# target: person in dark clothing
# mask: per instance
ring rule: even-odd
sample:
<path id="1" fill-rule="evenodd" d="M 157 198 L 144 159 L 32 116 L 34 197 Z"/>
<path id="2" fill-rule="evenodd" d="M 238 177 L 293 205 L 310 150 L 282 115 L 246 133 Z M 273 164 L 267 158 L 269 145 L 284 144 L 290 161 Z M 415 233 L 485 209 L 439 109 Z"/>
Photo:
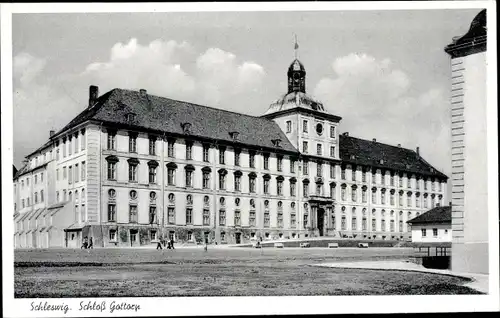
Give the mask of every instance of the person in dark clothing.
<path id="1" fill-rule="evenodd" d="M 171 249 L 171 241 L 169 240 L 167 240 L 167 249 Z"/>
<path id="2" fill-rule="evenodd" d="M 81 249 L 87 249 L 88 245 L 88 238 L 86 237 L 85 236 L 82 244 Z"/>
<path id="3" fill-rule="evenodd" d="M 163 249 L 162 245 L 160 241 L 159 242 L 158 240 L 156 249 L 158 250 L 159 249 Z"/>
<path id="4" fill-rule="evenodd" d="M 93 239 L 94 238 L 90 237 L 89 244 L 88 243 L 88 248 L 91 249 L 93 248 Z"/>
<path id="5" fill-rule="evenodd" d="M 173 249 L 175 249 L 174 246 L 174 242 L 173 237 L 170 242 L 172 250 Z"/>

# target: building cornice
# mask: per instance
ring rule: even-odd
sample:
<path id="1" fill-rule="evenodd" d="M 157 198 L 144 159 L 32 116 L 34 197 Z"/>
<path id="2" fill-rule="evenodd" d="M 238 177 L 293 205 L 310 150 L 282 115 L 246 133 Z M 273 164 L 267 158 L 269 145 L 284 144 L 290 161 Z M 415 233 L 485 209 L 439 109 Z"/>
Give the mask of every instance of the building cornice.
<path id="1" fill-rule="evenodd" d="M 271 119 L 282 116 L 295 113 L 311 115 L 315 117 L 320 118 L 325 120 L 329 120 L 335 122 L 339 122 L 342 118 L 342 117 L 335 115 L 327 113 L 317 111 L 312 109 L 300 107 L 296 107 L 292 108 L 275 112 L 261 116 L 263 118 Z"/>

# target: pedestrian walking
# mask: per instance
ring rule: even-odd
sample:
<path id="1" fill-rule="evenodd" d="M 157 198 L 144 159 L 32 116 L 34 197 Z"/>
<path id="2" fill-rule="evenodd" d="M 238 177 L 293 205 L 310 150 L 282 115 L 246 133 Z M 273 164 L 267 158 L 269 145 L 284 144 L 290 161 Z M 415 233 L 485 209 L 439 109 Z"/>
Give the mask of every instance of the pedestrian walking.
<path id="1" fill-rule="evenodd" d="M 171 246 L 172 249 L 176 249 L 174 247 L 174 239 L 172 238 L 170 242 Z"/>
<path id="2" fill-rule="evenodd" d="M 162 245 L 160 241 L 157 242 L 157 248 L 156 246 L 157 251 L 159 248 L 160 250 L 163 249 Z"/>
<path id="3" fill-rule="evenodd" d="M 87 249 L 88 245 L 88 240 L 87 235 L 85 238 L 84 236 L 83 242 L 81 248 L 82 249 Z"/>
<path id="4" fill-rule="evenodd" d="M 93 239 L 94 238 L 90 237 L 88 248 L 91 249 L 93 249 Z"/>

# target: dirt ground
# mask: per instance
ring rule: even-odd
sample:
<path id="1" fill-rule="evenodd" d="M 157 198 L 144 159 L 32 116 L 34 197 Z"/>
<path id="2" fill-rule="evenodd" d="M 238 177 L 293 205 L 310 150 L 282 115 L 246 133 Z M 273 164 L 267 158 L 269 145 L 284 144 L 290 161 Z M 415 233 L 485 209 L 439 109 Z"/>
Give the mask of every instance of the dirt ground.
<path id="1" fill-rule="evenodd" d="M 187 248 L 183 249 L 157 251 L 152 249 L 41 250 L 21 250 L 15 252 L 15 297 L 114 297 L 209 296 L 322 295 L 385 295 L 408 294 L 472 294 L 478 292 L 463 286 L 465 279 L 440 275 L 412 272 L 322 268 L 309 265 L 325 262 L 388 259 L 408 259 L 413 253 L 412 249 L 398 248 L 358 249 L 354 248 L 330 249 L 321 248 L 301 249 L 297 248 L 281 249 L 251 249 L 242 248 L 210 249 L 206 252 L 201 248 Z"/>

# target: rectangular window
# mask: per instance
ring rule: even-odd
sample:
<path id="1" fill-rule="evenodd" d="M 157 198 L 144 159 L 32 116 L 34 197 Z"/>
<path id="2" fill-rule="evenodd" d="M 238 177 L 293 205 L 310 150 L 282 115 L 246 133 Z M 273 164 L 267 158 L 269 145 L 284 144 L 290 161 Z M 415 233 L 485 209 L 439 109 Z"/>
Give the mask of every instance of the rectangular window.
<path id="1" fill-rule="evenodd" d="M 138 152 L 137 151 L 137 134 L 132 133 L 130 134 L 129 135 L 129 152 L 134 153 Z"/>
<path id="2" fill-rule="evenodd" d="M 321 196 L 322 194 L 322 184 L 318 184 L 320 183 L 316 184 L 316 195 Z"/>
<path id="3" fill-rule="evenodd" d="M 38 182 L 38 175 L 35 175 L 34 178 L 34 184 L 37 184 Z"/>
<path id="4" fill-rule="evenodd" d="M 282 211 L 278 211 L 277 218 L 277 227 L 283 227 L 283 213 Z"/>
<path id="5" fill-rule="evenodd" d="M 383 218 L 381 221 L 381 231 L 386 231 L 386 222 Z"/>
<path id="6" fill-rule="evenodd" d="M 187 208 L 186 211 L 186 224 L 192 224 L 192 208 Z"/>
<path id="7" fill-rule="evenodd" d="M 362 189 L 362 203 L 367 203 L 367 191 L 364 189 Z"/>
<path id="8" fill-rule="evenodd" d="M 356 181 L 356 175 L 357 171 L 355 168 L 351 170 L 351 177 L 352 181 Z"/>
<path id="9" fill-rule="evenodd" d="M 385 192 L 383 190 L 381 193 L 381 204 L 386 204 L 385 196 Z"/>
<path id="10" fill-rule="evenodd" d="M 278 196 L 282 196 L 283 194 L 283 181 L 277 181 L 277 194 Z"/>
<path id="11" fill-rule="evenodd" d="M 357 229 L 357 220 L 354 216 L 352 219 L 351 226 L 353 231 L 356 231 Z"/>
<path id="12" fill-rule="evenodd" d="M 286 124 L 286 131 L 287 133 L 291 133 L 292 129 L 292 123 L 291 121 L 287 121 Z"/>
<path id="13" fill-rule="evenodd" d="M 295 197 L 296 189 L 296 183 L 290 183 L 290 196 Z"/>
<path id="14" fill-rule="evenodd" d="M 390 205 L 394 205 L 395 203 L 394 196 L 395 195 L 391 193 L 390 196 Z"/>
<path id="15" fill-rule="evenodd" d="M 291 213 L 290 216 L 290 227 L 292 228 L 296 228 L 296 215 L 295 213 Z"/>
<path id="16" fill-rule="evenodd" d="M 60 151 L 58 148 L 56 151 L 56 159 L 59 160 L 60 160 Z"/>
<path id="17" fill-rule="evenodd" d="M 115 150 L 116 148 L 116 132 L 112 131 L 108 131 L 107 146 L 108 150 Z"/>
<path id="18" fill-rule="evenodd" d="M 322 176 L 322 168 L 323 166 L 321 162 L 317 162 L 317 170 L 316 168 L 317 172 L 317 176 L 320 177 Z"/>
<path id="19" fill-rule="evenodd" d="M 336 147 L 332 146 L 330 148 L 330 155 L 331 157 L 335 157 L 335 148 Z"/>
<path id="20" fill-rule="evenodd" d="M 78 144 L 78 133 L 75 133 L 74 140 L 74 151 L 75 155 L 77 153 L 79 149 Z"/>
<path id="21" fill-rule="evenodd" d="M 167 171 L 167 181 L 168 185 L 175 185 L 175 169 L 171 168 L 168 168 Z"/>
<path id="22" fill-rule="evenodd" d="M 77 164 L 75 164 L 75 171 L 74 169 L 75 178 L 74 176 L 75 183 L 79 182 L 79 165 Z"/>
<path id="23" fill-rule="evenodd" d="M 151 136 L 149 138 L 149 155 L 156 155 L 156 138 Z"/>
<path id="24" fill-rule="evenodd" d="M 377 195 L 376 197 L 376 191 L 372 191 L 372 203 L 375 204 L 376 204 L 376 199 Z"/>
<path id="25" fill-rule="evenodd" d="M 283 158 L 281 156 L 277 156 L 277 169 L 278 171 L 282 171 L 282 164 Z"/>
<path id="26" fill-rule="evenodd" d="M 173 158 L 175 157 L 175 141 L 173 140 L 168 140 L 167 143 L 167 153 L 168 157 Z"/>
<path id="27" fill-rule="evenodd" d="M 224 210 L 219 210 L 219 225 L 221 226 L 225 226 L 226 222 L 226 211 Z"/>
<path id="28" fill-rule="evenodd" d="M 290 159 L 290 173 L 295 173 L 295 160 Z"/>
<path id="29" fill-rule="evenodd" d="M 347 228 L 346 223 L 346 219 L 347 218 L 343 217 L 341 219 L 341 230 L 346 230 Z"/>
<path id="30" fill-rule="evenodd" d="M 377 230 L 376 227 L 376 219 L 372 219 L 372 231 L 376 231 Z"/>
<path id="31" fill-rule="evenodd" d="M 223 147 L 219 148 L 219 164 L 225 164 L 225 148 L 221 148 Z"/>
<path id="32" fill-rule="evenodd" d="M 423 228 L 421 230 L 422 237 L 426 237 L 426 230 L 427 229 Z"/>
<path id="33" fill-rule="evenodd" d="M 267 179 L 265 179 L 264 182 L 264 194 L 269 194 L 269 185 L 270 181 Z"/>
<path id="34" fill-rule="evenodd" d="M 403 232 L 403 221 L 399 221 L 399 232 Z"/>
<path id="35" fill-rule="evenodd" d="M 85 130 L 82 130 L 81 133 L 81 149 L 82 151 L 86 149 L 86 135 Z"/>
<path id="36" fill-rule="evenodd" d="M 249 167 L 251 168 L 255 168 L 255 153 L 251 152 L 250 154 L 249 152 Z"/>
<path id="37" fill-rule="evenodd" d="M 225 184 L 226 182 L 226 175 L 224 174 L 219 174 L 219 189 L 221 190 L 225 190 L 226 188 Z"/>
<path id="38" fill-rule="evenodd" d="M 154 206 L 150 206 L 149 211 L 149 224 L 156 224 L 157 222 L 157 214 L 156 207 Z"/>
<path id="39" fill-rule="evenodd" d="M 109 232 L 109 239 L 111 242 L 115 242 L 117 241 L 117 237 L 116 232 L 117 234 L 117 230 L 113 229 L 110 229 Z"/>
<path id="40" fill-rule="evenodd" d="M 209 189 L 210 187 L 210 173 L 208 172 L 203 172 L 203 188 L 205 189 Z"/>
<path id="41" fill-rule="evenodd" d="M 249 213 L 249 225 L 251 226 L 255 226 L 256 224 L 256 212 L 253 210 L 252 209 Z"/>
<path id="42" fill-rule="evenodd" d="M 438 229 L 437 228 L 433 228 L 433 236 L 436 237 L 438 236 Z"/>
<path id="43" fill-rule="evenodd" d="M 239 192 L 240 190 L 241 192 L 241 176 L 235 176 L 234 179 L 234 190 Z"/>
<path id="44" fill-rule="evenodd" d="M 68 149 L 68 156 L 71 156 L 72 154 L 72 149 L 73 139 L 71 136 L 68 141 L 68 145 L 67 143 Z"/>
<path id="45" fill-rule="evenodd" d="M 366 178 L 367 174 L 366 171 L 362 171 L 362 182 L 366 182 Z"/>
<path id="46" fill-rule="evenodd" d="M 209 162 L 209 146 L 207 145 L 203 145 L 203 161 L 205 162 Z"/>
<path id="47" fill-rule="evenodd" d="M 240 151 L 235 151 L 234 154 L 234 165 L 236 166 L 240 166 Z"/>
<path id="48" fill-rule="evenodd" d="M 330 126 L 330 138 L 334 138 L 336 137 L 335 130 L 335 126 Z"/>
<path id="49" fill-rule="evenodd" d="M 381 176 L 381 184 L 384 185 L 386 184 L 385 179 L 385 173 L 382 173 Z"/>
<path id="50" fill-rule="evenodd" d="M 346 168 L 342 167 L 341 170 L 341 178 L 342 180 L 346 180 Z"/>
<path id="51" fill-rule="evenodd" d="M 351 195 L 352 202 L 357 202 L 357 190 L 356 188 L 352 188 Z"/>
<path id="52" fill-rule="evenodd" d="M 203 225 L 210 225 L 210 213 L 209 209 L 203 209 Z"/>
<path id="53" fill-rule="evenodd" d="M 308 133 L 308 122 L 307 120 L 303 120 L 303 131 L 304 133 Z"/>
<path id="54" fill-rule="evenodd" d="M 185 186 L 188 187 L 192 187 L 193 185 L 193 171 L 189 170 L 186 170 L 185 173 Z"/>
<path id="55" fill-rule="evenodd" d="M 268 154 L 264 154 L 264 168 L 265 170 L 269 170 L 269 156 Z"/>
<path id="56" fill-rule="evenodd" d="M 132 182 L 137 182 L 137 165 L 135 164 L 129 164 L 129 181 Z"/>
<path id="57" fill-rule="evenodd" d="M 303 227 L 306 228 L 307 228 L 308 224 L 308 214 L 306 213 L 304 213 L 303 218 Z"/>
<path id="58" fill-rule="evenodd" d="M 322 155 L 322 144 L 317 144 L 317 155 Z"/>
<path id="59" fill-rule="evenodd" d="M 137 223 L 137 205 L 130 205 L 129 208 L 129 222 L 132 223 Z"/>
<path id="60" fill-rule="evenodd" d="M 394 186 L 394 177 L 392 174 L 390 177 L 390 185 L 393 186 Z"/>
<path id="61" fill-rule="evenodd" d="M 304 183 L 303 186 L 303 196 L 305 197 L 309 197 L 309 185 L 306 183 Z"/>
<path id="62" fill-rule="evenodd" d="M 175 208 L 173 207 L 168 207 L 167 211 L 168 219 L 168 224 L 175 224 Z"/>
<path id="63" fill-rule="evenodd" d="M 267 209 L 264 213 L 264 227 L 269 227 L 270 225 L 270 214 L 268 210 Z"/>
<path id="64" fill-rule="evenodd" d="M 86 163 L 84 160 L 81 164 L 81 179 L 83 182 L 86 178 Z"/>
<path id="65" fill-rule="evenodd" d="M 307 161 L 303 161 L 303 173 L 304 175 L 308 175 L 308 170 L 309 162 Z"/>
<path id="66" fill-rule="evenodd" d="M 72 166 L 70 166 L 68 170 L 68 183 L 71 184 L 73 180 L 73 173 Z"/>
<path id="67" fill-rule="evenodd" d="M 303 153 L 308 153 L 308 143 L 307 141 L 303 141 Z"/>
<path id="68" fill-rule="evenodd" d="M 335 164 L 330 164 L 330 177 L 331 179 L 335 179 L 336 178 L 336 174 L 335 170 L 336 168 Z"/>
<path id="69" fill-rule="evenodd" d="M 42 171 L 40 174 L 40 180 L 43 184 L 43 179 L 44 175 Z"/>
<path id="70" fill-rule="evenodd" d="M 154 183 L 152 184 L 156 183 L 156 167 L 154 166 L 149 166 L 149 183 Z"/>
<path id="71" fill-rule="evenodd" d="M 156 241 L 158 240 L 157 235 L 157 231 L 155 230 L 150 230 L 150 237 L 152 242 Z"/>
<path id="72" fill-rule="evenodd" d="M 411 207 L 412 203 L 411 205 L 412 202 L 411 201 L 411 195 L 408 195 L 407 200 L 407 206 L 410 207 Z"/>
<path id="73" fill-rule="evenodd" d="M 390 232 L 395 232 L 395 222 L 394 220 L 390 220 Z"/>
<path id="74" fill-rule="evenodd" d="M 192 160 L 192 153 L 193 143 L 191 143 L 187 142 L 186 145 L 186 160 Z"/>
<path id="75" fill-rule="evenodd" d="M 362 220 L 362 231 L 366 231 L 367 229 L 367 220 L 368 219 L 364 218 Z"/>
<path id="76" fill-rule="evenodd" d="M 234 215 L 234 225 L 236 226 L 240 226 L 241 224 L 241 215 L 240 210 L 235 210 Z"/>
<path id="77" fill-rule="evenodd" d="M 59 169 L 56 169 L 56 181 L 59 181 Z"/>
<path id="78" fill-rule="evenodd" d="M 255 178 L 249 177 L 249 192 L 251 193 L 255 193 L 256 191 L 256 185 Z"/>

